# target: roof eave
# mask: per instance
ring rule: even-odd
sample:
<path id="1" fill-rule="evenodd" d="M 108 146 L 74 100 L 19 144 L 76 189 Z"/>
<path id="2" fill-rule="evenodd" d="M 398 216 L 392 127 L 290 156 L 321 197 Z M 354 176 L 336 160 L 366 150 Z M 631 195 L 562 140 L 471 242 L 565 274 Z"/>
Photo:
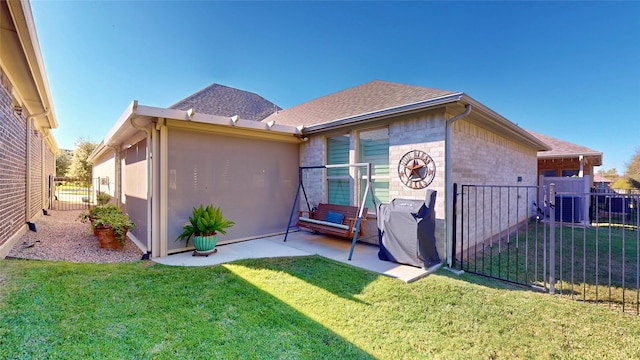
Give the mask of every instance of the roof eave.
<path id="1" fill-rule="evenodd" d="M 23 99 L 30 114 L 49 112 L 46 116 L 46 124 L 42 123 L 41 119 L 38 119 L 40 126 L 52 129 L 59 127 L 56 116 L 42 57 L 40 49 L 36 30 L 29 2 L 24 0 L 20 1 L 10 1 L 6 2 L 8 8 L 14 23 L 17 35 L 23 48 L 8 53 L 18 57 L 20 51 L 26 58 L 30 73 L 31 79 L 13 79 L 34 90 L 38 95 L 37 103 L 41 106 L 35 106 L 33 100 L 29 99 Z"/>
<path id="2" fill-rule="evenodd" d="M 345 118 L 304 128 L 304 134 L 311 134 L 384 119 L 390 117 L 423 111 L 429 109 L 459 102 L 465 104 L 471 105 L 474 110 L 489 118 L 499 127 L 512 136 L 519 139 L 539 151 L 552 150 L 549 146 L 530 134 L 526 131 L 487 107 L 462 92 L 458 92 L 428 100 L 376 111 Z"/>
<path id="3" fill-rule="evenodd" d="M 139 105 L 136 99 L 127 106 L 114 125 L 97 148 L 93 152 L 87 160 L 91 162 L 103 155 L 109 148 L 117 148 L 123 146 L 126 141 L 139 131 L 131 122 L 132 119 L 136 119 L 136 125 L 140 127 L 146 127 L 156 119 L 160 118 L 234 128 L 255 130 L 294 136 L 299 135 L 300 131 L 296 127 L 285 125 L 279 125 L 272 122 L 267 123 L 200 113 L 190 113 L 187 111 Z"/>
<path id="4" fill-rule="evenodd" d="M 383 119 L 395 116 L 413 113 L 423 111 L 428 109 L 445 105 L 459 101 L 464 93 L 454 93 L 443 96 L 427 100 L 390 108 L 384 109 L 331 121 L 325 123 L 317 124 L 304 128 L 304 134 L 311 134 L 344 127 Z"/>
<path id="5" fill-rule="evenodd" d="M 538 151 L 547 151 L 552 149 L 548 145 L 511 121 L 467 95 L 465 93 L 462 97 L 461 102 L 471 105 L 474 111 L 479 112 L 492 120 L 495 125 L 511 136 L 525 142 Z"/>
<path id="6" fill-rule="evenodd" d="M 538 159 L 557 159 L 576 158 L 581 156 L 585 157 L 589 157 L 596 158 L 593 165 L 596 166 L 602 166 L 603 152 L 580 152 L 578 153 L 572 153 L 554 154 L 550 154 L 538 153 Z"/>

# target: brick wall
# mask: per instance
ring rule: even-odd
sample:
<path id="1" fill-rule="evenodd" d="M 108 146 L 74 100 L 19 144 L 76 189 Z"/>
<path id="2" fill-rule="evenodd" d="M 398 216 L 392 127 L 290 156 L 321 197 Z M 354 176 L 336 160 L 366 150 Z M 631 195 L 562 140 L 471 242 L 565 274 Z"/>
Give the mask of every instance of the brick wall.
<path id="1" fill-rule="evenodd" d="M 14 114 L 9 83 L 5 75 L 0 71 L 0 245 L 4 244 L 11 236 L 18 232 L 25 222 L 26 184 L 26 117 Z"/>
<path id="2" fill-rule="evenodd" d="M 417 149 L 427 152 L 433 159 L 436 164 L 436 174 L 434 180 L 428 188 L 438 191 L 436 206 L 436 237 L 444 242 L 444 219 L 445 215 L 444 178 L 444 110 L 440 110 L 408 116 L 399 117 L 388 125 L 389 131 L 390 198 L 424 199 L 426 193 L 425 189 L 418 190 L 409 188 L 402 183 L 398 175 L 397 169 L 399 160 L 406 152 Z M 308 199 L 312 206 L 318 203 L 327 201 L 327 185 L 324 179 L 324 170 L 306 170 L 303 176 L 303 182 Z M 301 145 L 301 166 L 311 166 L 325 164 L 326 153 L 325 136 L 314 136 Z M 360 240 L 374 244 L 378 244 L 376 218 L 373 214 L 364 225 L 364 235 Z M 358 162 L 354 149 L 357 133 L 360 128 L 342 131 L 343 134 L 351 131 L 351 162 Z M 302 197 L 299 208 L 307 208 Z"/>
<path id="3" fill-rule="evenodd" d="M 470 122 L 474 118 L 470 116 L 454 123 L 451 130 L 451 171 L 452 181 L 461 184 L 480 184 L 521 186 L 526 185 L 535 185 L 537 180 L 537 151 L 529 148 L 496 133 L 479 127 Z M 446 165 L 445 160 L 445 110 L 441 109 L 396 118 L 388 123 L 389 129 L 390 200 L 394 198 L 417 199 L 424 200 L 427 189 L 412 189 L 403 184 L 398 175 L 398 163 L 402 156 L 411 150 L 422 150 L 430 155 L 436 166 L 436 172 L 433 182 L 426 188 L 437 191 L 435 212 L 436 216 L 436 241 L 439 254 L 444 260 L 446 245 L 445 233 L 446 203 L 445 184 Z M 325 136 L 313 136 L 301 146 L 301 161 L 302 166 L 320 165 L 325 163 Z M 303 173 L 303 181 L 309 202 L 313 205 L 326 200 L 326 184 L 323 180 L 324 170 L 314 170 Z M 504 213 L 499 214 L 500 218 L 493 219 L 494 223 L 504 222 L 512 225 L 528 217 L 529 204 L 504 201 Z M 365 225 L 363 241 L 377 243 L 377 227 L 374 215 Z M 352 136 L 351 149 L 353 153 L 353 140 L 358 129 L 350 129 Z M 503 202 L 501 197 L 494 200 L 496 204 Z M 301 198 L 301 209 L 306 206 Z M 523 178 L 519 183 L 518 177 Z"/>
<path id="4" fill-rule="evenodd" d="M 506 235 L 507 228 L 513 228 L 531 215 L 532 203 L 535 199 L 535 189 L 526 189 L 527 186 L 537 186 L 537 151 L 492 132 L 478 127 L 465 118 L 454 123 L 451 129 L 452 182 L 462 185 L 500 185 L 505 187 L 481 190 L 473 189 L 481 192 L 465 194 L 466 198 L 464 208 L 460 203 L 462 197 L 458 196 L 457 218 L 472 223 L 474 229 L 482 229 L 482 231 L 474 231 L 466 235 L 465 245 L 495 239 L 501 234 Z M 456 226 L 457 236 L 461 240 L 460 226 Z M 457 251 L 463 250 L 458 246 Z M 463 214 L 463 209 L 468 212 Z M 458 191 L 462 191 L 461 186 Z"/>
<path id="5" fill-rule="evenodd" d="M 445 114 L 443 109 L 406 117 L 390 125 L 390 149 L 389 153 L 390 175 L 390 199 L 396 198 L 424 200 L 428 189 L 437 191 L 435 211 L 436 225 L 435 234 L 439 255 L 444 258 L 445 244 L 445 208 L 446 204 L 445 191 L 445 137 L 444 118 Z M 398 164 L 403 155 L 412 150 L 421 150 L 426 152 L 434 161 L 436 168 L 434 180 L 425 189 L 412 189 L 403 184 L 398 174 Z"/>

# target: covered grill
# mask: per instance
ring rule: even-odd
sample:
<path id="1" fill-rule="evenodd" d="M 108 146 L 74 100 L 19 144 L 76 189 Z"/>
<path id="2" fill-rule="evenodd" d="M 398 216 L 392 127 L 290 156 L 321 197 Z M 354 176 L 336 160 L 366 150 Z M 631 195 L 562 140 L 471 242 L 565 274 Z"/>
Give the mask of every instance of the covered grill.
<path id="1" fill-rule="evenodd" d="M 379 259 L 425 268 L 429 268 L 440 263 L 440 259 L 437 252 L 435 242 L 435 214 L 434 210 L 437 192 L 433 190 L 427 190 L 426 200 L 394 199 L 388 204 L 379 204 L 377 214 L 377 220 L 380 249 L 378 255 Z"/>

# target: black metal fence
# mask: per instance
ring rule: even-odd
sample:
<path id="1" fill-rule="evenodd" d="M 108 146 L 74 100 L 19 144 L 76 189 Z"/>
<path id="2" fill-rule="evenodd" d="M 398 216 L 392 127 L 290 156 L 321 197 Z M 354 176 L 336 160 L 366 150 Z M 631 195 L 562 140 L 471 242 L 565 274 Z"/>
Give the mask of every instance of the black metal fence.
<path id="1" fill-rule="evenodd" d="M 94 188 L 100 185 L 99 179 L 91 179 L 72 177 L 58 177 L 50 176 L 48 189 L 49 199 L 49 209 L 54 210 L 78 210 L 87 208 L 94 203 Z"/>
<path id="2" fill-rule="evenodd" d="M 640 310 L 640 216 L 638 209 L 640 194 L 598 193 L 556 193 L 554 187 L 522 187 L 462 185 L 455 197 L 458 210 L 455 233 L 455 249 L 454 266 L 467 272 L 528 286 L 551 293 L 582 301 L 602 304 L 638 315 Z"/>

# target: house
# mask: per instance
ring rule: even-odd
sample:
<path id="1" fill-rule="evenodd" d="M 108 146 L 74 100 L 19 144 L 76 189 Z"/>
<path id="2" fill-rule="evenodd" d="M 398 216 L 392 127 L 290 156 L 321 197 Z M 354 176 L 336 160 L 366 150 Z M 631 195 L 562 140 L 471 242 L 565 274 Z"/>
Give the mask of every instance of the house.
<path id="1" fill-rule="evenodd" d="M 193 109 L 195 112 L 230 117 L 237 116 L 246 120 L 260 121 L 275 112 L 281 110 L 281 108 L 257 94 L 243 90 L 237 89 L 214 83 L 205 88 L 170 106 L 169 109 L 186 110 Z"/>
<path id="2" fill-rule="evenodd" d="M 236 116 L 244 120 L 259 121 L 282 108 L 254 93 L 214 83 L 179 101 L 167 108 L 169 109 L 186 111 L 190 110 L 196 113 L 222 116 L 229 118 Z M 93 177 L 99 179 L 99 186 L 96 190 L 110 195 L 115 198 L 120 192 L 115 188 L 120 185 L 115 183 L 115 151 L 104 153 L 99 166 L 94 166 Z M 101 150 L 105 146 L 103 142 L 99 147 Z"/>
<path id="3" fill-rule="evenodd" d="M 59 150 L 51 130 L 58 127 L 29 1 L 0 1 L 0 170 L 0 259 L 4 258 L 16 242 L 27 230 L 27 223 L 35 221 L 48 206 L 48 176 L 55 174 L 55 156 Z"/>
<path id="4" fill-rule="evenodd" d="M 587 175 L 591 176 L 589 187 L 593 184 L 594 166 L 602 166 L 603 153 L 590 149 L 586 147 L 568 142 L 532 131 L 526 130 L 531 134 L 549 146 L 551 150 L 538 151 L 538 175 L 548 177 L 583 177 Z"/>
<path id="5" fill-rule="evenodd" d="M 372 180 L 376 202 L 387 202 L 394 198 L 424 199 L 426 188 L 437 190 L 436 215 L 437 250 L 450 261 L 452 252 L 452 221 L 454 184 L 537 185 L 537 152 L 551 149 L 537 138 L 464 93 L 379 81 L 372 82 L 337 92 L 272 114 L 258 122 L 235 116 L 208 114 L 187 110 L 153 108 L 131 103 L 91 158 L 97 172 L 113 163 L 115 177 L 121 185 L 116 196 L 139 226 L 132 235 L 155 257 L 187 249 L 173 241 L 189 215 L 191 207 L 210 202 L 222 207 L 224 214 L 238 224 L 221 239 L 221 243 L 281 233 L 286 230 L 298 183 L 298 166 L 371 162 L 373 169 Z M 345 172 L 323 169 L 306 173 L 303 178 L 309 200 L 315 204 L 326 202 L 359 205 L 364 188 L 362 175 L 353 168 Z M 368 221 L 363 241 L 377 242 L 376 221 Z M 376 216 L 373 202 L 367 204 L 371 218 Z"/>
<path id="6" fill-rule="evenodd" d="M 393 198 L 424 199 L 426 187 L 437 191 L 436 212 L 436 236 L 438 253 L 446 254 L 448 263 L 452 258 L 453 220 L 453 184 L 500 185 L 535 185 L 537 181 L 536 163 L 538 151 L 550 150 L 546 144 L 495 112 L 464 93 L 394 83 L 376 80 L 304 103 L 271 115 L 264 120 L 278 124 L 302 126 L 302 132 L 309 140 L 301 144 L 301 166 L 324 164 L 369 162 L 373 164 L 373 186 L 377 203 L 388 202 Z M 313 204 L 321 202 L 359 204 L 364 184 L 353 171 L 349 174 L 321 171 L 310 173 L 307 179 L 307 194 Z M 407 156 L 411 159 L 413 154 L 426 155 L 432 160 L 431 177 L 424 183 L 420 176 L 407 176 Z M 368 221 L 363 240 L 377 244 L 377 231 L 375 221 Z M 527 211 L 521 211 L 518 222 L 526 218 Z M 375 215 L 375 209 L 369 204 L 369 214 Z"/>
<path id="7" fill-rule="evenodd" d="M 609 179 L 601 175 L 595 174 L 593 180 L 594 186 L 596 189 L 605 190 L 610 189 L 612 181 Z"/>
<path id="8" fill-rule="evenodd" d="M 557 195 L 555 201 L 563 201 L 560 207 L 564 210 L 571 208 L 565 202 L 574 206 L 574 214 L 565 216 L 566 220 L 571 218 L 572 222 L 579 222 L 586 226 L 589 224 L 589 213 L 591 199 L 589 195 L 594 185 L 594 167 L 602 165 L 603 153 L 585 147 L 535 132 L 528 130 L 531 134 L 549 146 L 550 150 L 538 151 L 538 167 L 539 185 L 549 187 L 553 182 Z M 564 194 L 573 194 L 570 199 L 565 199 Z M 541 196 L 538 203 L 544 203 Z M 575 211 L 580 208 L 580 211 Z M 582 196 L 575 195 L 582 194 Z"/>
<path id="9" fill-rule="evenodd" d="M 143 106 L 134 101 L 125 110 L 117 122 L 88 160 L 94 164 L 94 177 L 111 178 L 114 199 L 138 226 L 130 232 L 131 239 L 154 258 L 186 250 L 185 243 L 174 241 L 181 232 L 182 225 L 187 222 L 193 207 L 211 203 L 222 208 L 224 216 L 237 224 L 221 237 L 219 243 L 249 239 L 282 232 L 286 226 L 298 181 L 299 131 L 294 127 L 256 121 L 265 110 L 279 108 L 260 97 L 231 88 L 211 85 L 206 94 L 233 93 L 232 104 L 221 105 L 213 100 L 214 105 L 187 109 L 169 109 Z M 203 108 L 212 111 L 225 110 L 222 115 L 201 113 L 194 109 Z M 193 95 L 206 103 L 211 97 L 202 96 L 202 91 Z M 172 107 L 183 107 L 184 100 Z"/>

